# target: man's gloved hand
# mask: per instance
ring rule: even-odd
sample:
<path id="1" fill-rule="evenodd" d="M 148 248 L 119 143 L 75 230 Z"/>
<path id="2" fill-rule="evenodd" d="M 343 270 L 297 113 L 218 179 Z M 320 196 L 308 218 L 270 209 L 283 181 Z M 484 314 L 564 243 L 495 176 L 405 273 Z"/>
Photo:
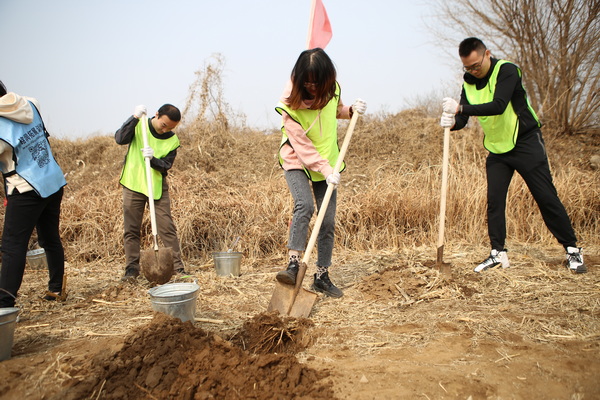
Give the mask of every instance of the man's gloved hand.
<path id="1" fill-rule="evenodd" d="M 447 97 L 443 99 L 443 112 L 446 113 L 456 114 L 459 106 L 458 102 L 452 98 L 448 97 Z"/>
<path id="2" fill-rule="evenodd" d="M 139 105 L 135 107 L 135 108 L 133 116 L 138 119 L 140 119 L 141 118 L 143 114 L 147 114 L 147 110 L 145 105 Z"/>
<path id="3" fill-rule="evenodd" d="M 451 113 L 443 112 L 440 121 L 440 125 L 445 128 L 451 128 L 454 126 L 455 122 L 455 118 L 454 113 Z"/>
<path id="4" fill-rule="evenodd" d="M 152 147 L 148 146 L 147 147 L 143 147 L 141 150 L 144 158 L 149 158 L 151 159 L 154 155 L 154 151 Z"/>
<path id="5" fill-rule="evenodd" d="M 351 107 L 352 108 L 352 112 L 356 112 L 361 115 L 362 115 L 366 112 L 367 106 L 366 102 L 359 98 L 354 101 Z"/>
<path id="6" fill-rule="evenodd" d="M 331 184 L 335 186 L 333 187 L 337 187 L 337 185 L 339 185 L 341 177 L 340 174 L 341 173 L 335 172 L 327 176 L 326 180 L 327 184 Z"/>

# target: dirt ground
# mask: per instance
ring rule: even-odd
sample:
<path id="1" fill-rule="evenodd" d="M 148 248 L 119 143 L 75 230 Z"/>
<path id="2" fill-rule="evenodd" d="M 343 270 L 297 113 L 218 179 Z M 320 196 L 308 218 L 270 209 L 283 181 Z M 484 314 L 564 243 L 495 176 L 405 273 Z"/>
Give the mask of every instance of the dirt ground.
<path id="1" fill-rule="evenodd" d="M 217 277 L 211 260 L 188 264 L 191 275 L 178 281 L 195 281 L 201 286 L 196 305 L 196 322 L 183 322 L 152 311 L 148 282 L 121 283 L 122 260 L 67 266 L 69 297 L 65 303 L 43 302 L 46 271 L 27 268 L 18 303 L 21 311 L 15 334 L 12 358 L 0 363 L 0 399 L 291 399 L 600 399 L 600 249 L 586 249 L 587 274 L 573 275 L 562 266 L 563 255 L 559 246 L 529 246 L 511 249 L 511 269 L 472 273 L 472 264 L 487 253 L 483 248 L 446 247 L 444 260 L 450 265 L 446 274 L 431 267 L 435 260 L 435 248 L 417 247 L 371 254 L 346 252 L 335 254 L 330 276 L 346 293 L 341 300 L 319 297 L 308 320 L 281 317 L 266 311 L 274 286 L 274 274 L 285 263 L 283 259 L 243 260 L 241 277 Z"/>

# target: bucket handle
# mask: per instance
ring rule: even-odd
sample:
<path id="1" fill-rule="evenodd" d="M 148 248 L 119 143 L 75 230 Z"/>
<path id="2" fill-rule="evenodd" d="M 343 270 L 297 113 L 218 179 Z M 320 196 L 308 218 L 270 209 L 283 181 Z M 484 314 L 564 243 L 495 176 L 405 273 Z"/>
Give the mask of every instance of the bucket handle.
<path id="1" fill-rule="evenodd" d="M 0 288 L 0 290 L 7 293 L 8 294 L 16 300 L 16 296 L 15 296 L 11 293 L 6 290 L 7 289 Z"/>
<path id="2" fill-rule="evenodd" d="M 169 302 L 161 301 L 151 300 L 152 303 L 158 305 L 175 305 L 187 303 L 191 302 L 195 302 L 197 298 L 197 296 L 194 296 L 196 297 L 185 299 L 186 300 L 181 300 Z"/>

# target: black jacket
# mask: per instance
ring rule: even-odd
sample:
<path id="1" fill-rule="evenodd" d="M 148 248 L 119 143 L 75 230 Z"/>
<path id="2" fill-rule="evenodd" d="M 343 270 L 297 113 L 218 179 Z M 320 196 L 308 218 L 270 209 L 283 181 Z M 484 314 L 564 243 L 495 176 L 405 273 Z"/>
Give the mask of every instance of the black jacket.
<path id="1" fill-rule="evenodd" d="M 536 120 L 527 107 L 527 95 L 522 83 L 522 79 L 515 64 L 511 63 L 506 63 L 501 66 L 498 75 L 493 102 L 476 105 L 469 104 L 463 87 L 461 94 L 460 103 L 463 106 L 462 113 L 456 115 L 455 121 L 455 125 L 451 130 L 458 130 L 463 128 L 467 123 L 469 116 L 484 116 L 499 115 L 504 112 L 510 100 L 519 119 L 519 138 L 524 135 L 533 131 L 541 126 Z M 498 59 L 491 58 L 491 67 L 486 76 L 480 80 L 468 73 L 464 73 L 464 81 L 470 84 L 475 84 L 478 90 L 483 89 L 487 84 Z"/>
<path id="2" fill-rule="evenodd" d="M 121 145 L 130 144 L 135 134 L 135 129 L 139 120 L 132 115 L 115 134 L 115 141 Z M 159 171 L 163 176 L 167 175 L 168 170 L 172 167 L 177 154 L 177 149 L 174 149 L 164 157 L 159 159 L 160 158 L 153 157 L 150 162 L 151 167 Z M 172 131 L 159 135 L 153 127 L 150 118 L 149 123 L 149 131 L 152 135 L 154 137 L 160 140 L 171 138 L 174 134 Z"/>

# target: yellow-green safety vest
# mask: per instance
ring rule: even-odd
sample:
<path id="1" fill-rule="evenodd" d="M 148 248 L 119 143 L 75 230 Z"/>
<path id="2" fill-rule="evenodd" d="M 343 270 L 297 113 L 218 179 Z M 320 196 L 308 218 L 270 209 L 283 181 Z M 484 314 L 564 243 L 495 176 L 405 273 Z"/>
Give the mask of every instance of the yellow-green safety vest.
<path id="1" fill-rule="evenodd" d="M 130 144 L 123 169 L 121 174 L 120 183 L 124 186 L 131 190 L 148 196 L 148 191 L 145 166 L 145 161 L 141 150 L 144 146 L 143 140 L 142 125 L 139 121 L 136 126 L 134 136 Z M 156 139 L 150 132 L 149 124 L 150 120 L 148 120 L 147 133 L 148 145 L 154 149 L 154 157 L 158 158 L 162 158 L 172 151 L 178 148 L 180 144 L 178 137 L 175 135 L 167 139 Z M 151 168 L 151 172 L 153 189 L 153 198 L 158 201 L 162 195 L 162 184 L 163 178 L 160 171 Z"/>
<path id="2" fill-rule="evenodd" d="M 325 107 L 320 110 L 302 109 L 294 110 L 280 101 L 275 109 L 281 116 L 283 112 L 288 114 L 292 119 L 300 124 L 322 158 L 328 160 L 331 167 L 335 167 L 340 151 L 337 139 L 337 112 L 340 95 L 340 87 L 336 82 L 336 89 L 335 94 Z M 317 182 L 325 180 L 324 175 L 319 172 L 310 170 L 303 168 L 310 180 Z M 282 119 L 282 139 L 280 145 L 280 149 L 285 144 L 289 142 Z M 279 156 L 280 165 L 283 165 L 283 158 Z M 345 163 L 342 163 L 341 171 L 345 169 Z"/>
<path id="3" fill-rule="evenodd" d="M 498 154 L 502 154 L 512 150 L 515 147 L 519 130 L 519 119 L 510 100 L 503 114 L 488 116 L 477 116 L 484 132 L 483 146 L 492 153 Z M 502 65 L 510 62 L 506 60 L 498 60 L 494 68 L 486 86 L 479 91 L 475 84 L 463 83 L 465 94 L 469 104 L 475 105 L 488 103 L 493 101 L 499 72 Z M 528 98 L 525 99 L 529 110 L 539 124 L 539 119 L 530 104 Z M 517 67 L 519 75 L 521 77 L 521 70 Z"/>

